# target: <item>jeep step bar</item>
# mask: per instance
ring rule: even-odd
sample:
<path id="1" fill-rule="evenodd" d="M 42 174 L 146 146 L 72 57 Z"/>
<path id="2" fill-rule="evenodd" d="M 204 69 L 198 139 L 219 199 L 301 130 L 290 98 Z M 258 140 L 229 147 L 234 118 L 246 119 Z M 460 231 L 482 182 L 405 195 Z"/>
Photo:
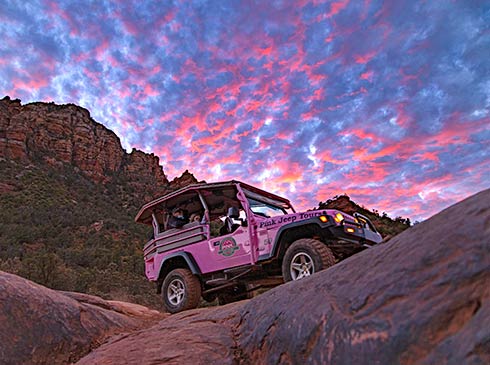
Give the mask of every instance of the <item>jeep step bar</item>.
<path id="1" fill-rule="evenodd" d="M 268 288 L 276 286 L 284 283 L 284 280 L 282 276 L 269 276 L 269 277 L 253 280 L 247 281 L 247 284 L 254 287 L 246 292 L 252 292 L 262 288 Z M 208 294 L 212 293 L 217 292 L 224 289 L 235 286 L 240 283 L 233 279 L 220 286 L 209 289 L 202 292 L 204 294 Z"/>

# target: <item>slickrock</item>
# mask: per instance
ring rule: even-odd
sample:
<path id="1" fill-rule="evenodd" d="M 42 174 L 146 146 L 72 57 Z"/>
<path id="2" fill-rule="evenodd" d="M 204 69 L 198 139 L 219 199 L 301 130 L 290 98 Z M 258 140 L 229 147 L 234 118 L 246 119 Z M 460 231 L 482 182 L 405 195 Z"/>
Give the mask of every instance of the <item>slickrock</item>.
<path id="1" fill-rule="evenodd" d="M 57 292 L 11 274 L 0 272 L 0 361 L 1 365 L 28 364 L 67 364 L 77 360 L 102 343 L 110 336 L 148 326 L 165 315 L 141 306 L 105 301 L 97 297 L 82 294 Z"/>
<path id="2" fill-rule="evenodd" d="M 234 330 L 238 325 L 240 320 L 240 308 L 246 303 L 240 302 L 221 307 L 206 308 L 183 312 L 171 316 L 148 329 L 135 332 L 131 334 L 115 337 L 79 361 L 77 365 L 108 364 L 120 365 L 129 364 L 166 364 L 170 365 L 191 364 L 213 364 L 228 365 L 237 364 L 240 354 L 236 342 Z"/>
<path id="3" fill-rule="evenodd" d="M 243 353 L 247 354 L 246 362 L 272 364 L 490 364 L 490 190 L 486 190 L 447 209 L 426 221 L 416 225 L 384 244 L 356 255 L 325 271 L 306 279 L 279 287 L 246 304 L 243 309 L 238 341 Z"/>

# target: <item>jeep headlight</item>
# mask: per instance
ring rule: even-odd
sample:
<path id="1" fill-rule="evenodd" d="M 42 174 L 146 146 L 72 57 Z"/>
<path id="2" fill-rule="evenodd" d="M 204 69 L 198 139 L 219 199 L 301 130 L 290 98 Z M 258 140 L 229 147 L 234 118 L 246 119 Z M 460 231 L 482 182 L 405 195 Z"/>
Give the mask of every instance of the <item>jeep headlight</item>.
<path id="1" fill-rule="evenodd" d="M 344 219 L 344 216 L 339 212 L 335 214 L 334 219 L 337 223 L 341 223 Z"/>

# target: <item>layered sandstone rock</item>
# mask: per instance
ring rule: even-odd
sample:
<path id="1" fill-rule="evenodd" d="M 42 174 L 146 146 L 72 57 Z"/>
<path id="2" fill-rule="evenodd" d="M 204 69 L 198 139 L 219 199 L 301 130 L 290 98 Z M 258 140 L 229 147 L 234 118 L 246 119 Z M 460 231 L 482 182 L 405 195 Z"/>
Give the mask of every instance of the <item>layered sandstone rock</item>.
<path id="1" fill-rule="evenodd" d="M 146 330 L 136 332 L 123 337 L 115 337 L 99 348 L 79 361 L 78 365 L 107 364 L 166 364 L 170 365 L 191 364 L 206 364 L 235 365 L 240 357 L 234 330 L 239 325 L 240 317 L 238 313 L 245 302 L 231 304 L 227 306 L 193 310 L 173 315 Z"/>
<path id="2" fill-rule="evenodd" d="M 186 186 L 193 184 L 200 183 L 204 183 L 204 181 L 198 181 L 194 176 L 194 175 L 187 170 L 185 170 L 185 172 L 179 177 L 174 178 L 170 183 L 171 188 L 174 189 L 179 189 Z"/>
<path id="3" fill-rule="evenodd" d="M 242 324 L 238 341 L 249 362 L 277 364 L 482 364 L 490 362 L 490 189 L 468 199 L 407 230 L 385 244 L 358 254 L 329 269 L 303 281 L 295 282 L 280 287 L 247 304 L 242 311 Z"/>
<path id="4" fill-rule="evenodd" d="M 134 330 L 147 326 L 164 316 L 160 313 L 138 305 L 104 301 L 99 298 L 82 294 L 57 292 L 11 274 L 0 272 L 0 363 L 5 365 L 14 364 L 67 364 L 77 360 L 92 349 L 97 347 L 109 337 L 116 334 Z"/>
<path id="5" fill-rule="evenodd" d="M 134 149 L 127 154 L 122 147 L 119 137 L 113 132 L 91 118 L 89 111 L 73 104 L 59 105 L 52 103 L 34 103 L 22 105 L 20 101 L 6 97 L 0 100 L 0 158 L 18 161 L 27 164 L 47 163 L 55 168 L 65 165 L 71 166 L 94 182 L 115 187 L 125 202 L 125 206 L 137 206 L 176 189 L 199 182 L 187 169 L 181 176 L 169 182 L 159 162 L 160 157 Z"/>
<path id="6" fill-rule="evenodd" d="M 14 117 L 19 114 L 22 109 L 20 99 L 12 100 L 8 97 L 6 97 L 0 101 L 0 157 L 7 158 L 7 159 L 12 158 L 25 160 L 27 157 L 27 145 L 26 141 L 27 137 L 24 131 L 26 124 L 24 120 L 20 120 Z"/>
<path id="7" fill-rule="evenodd" d="M 168 181 L 159 162 L 159 157 L 136 150 L 128 154 L 123 149 L 119 139 L 115 133 L 93 120 L 87 110 L 72 104 L 64 105 L 57 105 L 53 103 L 33 103 L 22 106 L 19 100 L 12 100 L 6 97 L 0 101 L 0 157 L 22 161 L 43 160 L 52 164 L 61 163 L 67 163 L 80 169 L 82 173 L 97 182 L 108 182 L 116 175 L 123 174 L 131 180 L 142 179 L 151 179 L 155 185 L 168 186 Z"/>

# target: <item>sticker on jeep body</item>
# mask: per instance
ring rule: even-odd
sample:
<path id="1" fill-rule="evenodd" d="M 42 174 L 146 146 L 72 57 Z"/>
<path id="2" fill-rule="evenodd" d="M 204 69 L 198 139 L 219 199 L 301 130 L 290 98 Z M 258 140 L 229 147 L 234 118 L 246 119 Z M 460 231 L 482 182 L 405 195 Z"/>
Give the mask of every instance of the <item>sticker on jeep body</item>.
<path id="1" fill-rule="evenodd" d="M 229 257 L 235 255 L 235 251 L 239 250 L 239 247 L 236 242 L 232 237 L 227 237 L 219 242 L 219 249 L 218 254 L 220 254 L 226 257 Z"/>

